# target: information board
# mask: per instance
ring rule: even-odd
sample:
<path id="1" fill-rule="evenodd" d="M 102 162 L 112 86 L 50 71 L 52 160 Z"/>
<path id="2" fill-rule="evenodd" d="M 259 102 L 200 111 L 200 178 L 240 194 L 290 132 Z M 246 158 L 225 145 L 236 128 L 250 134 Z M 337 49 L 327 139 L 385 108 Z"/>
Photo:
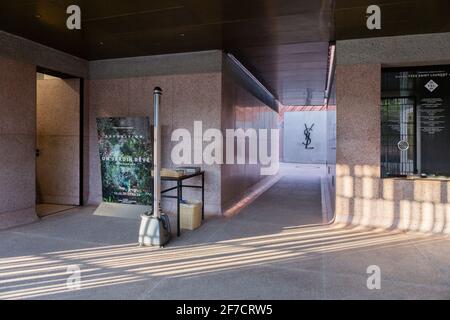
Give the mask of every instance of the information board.
<path id="1" fill-rule="evenodd" d="M 383 70 L 382 84 L 382 98 L 396 97 L 399 98 L 408 98 L 415 101 L 416 126 L 418 151 L 419 152 L 418 163 L 421 173 L 429 175 L 441 175 L 450 176 L 450 66 L 431 66 L 429 67 L 422 67 L 394 69 L 387 69 Z"/>

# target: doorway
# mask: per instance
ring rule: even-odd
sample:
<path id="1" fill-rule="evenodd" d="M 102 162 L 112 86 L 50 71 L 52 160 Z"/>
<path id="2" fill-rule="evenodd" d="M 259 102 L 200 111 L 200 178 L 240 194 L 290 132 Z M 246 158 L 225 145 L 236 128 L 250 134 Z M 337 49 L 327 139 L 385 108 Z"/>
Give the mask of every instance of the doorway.
<path id="1" fill-rule="evenodd" d="M 73 77 L 38 68 L 36 80 L 36 171 L 36 206 L 38 216 L 43 217 L 64 211 L 82 205 L 82 97 L 82 79 Z"/>

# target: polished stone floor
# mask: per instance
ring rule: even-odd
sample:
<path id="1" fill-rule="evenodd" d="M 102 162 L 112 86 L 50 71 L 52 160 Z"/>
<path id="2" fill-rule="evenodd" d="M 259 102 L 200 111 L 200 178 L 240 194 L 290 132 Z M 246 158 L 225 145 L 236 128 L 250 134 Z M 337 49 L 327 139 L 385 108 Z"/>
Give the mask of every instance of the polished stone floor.
<path id="1" fill-rule="evenodd" d="M 201 228 L 193 232 L 184 232 L 180 238 L 174 238 L 166 248 L 140 248 L 136 246 L 139 221 L 93 215 L 95 207 L 76 208 L 44 219 L 37 223 L 0 232 L 0 299 L 450 299 L 450 237 L 444 236 L 415 234 L 335 225 L 321 225 L 320 169 L 316 167 L 301 167 L 298 174 L 289 173 L 236 216 L 229 218 L 209 217 Z M 367 289 L 367 267 L 377 265 L 381 272 L 381 290 Z M 66 285 L 71 284 L 74 267 L 79 267 L 81 278 L 80 289 Z"/>

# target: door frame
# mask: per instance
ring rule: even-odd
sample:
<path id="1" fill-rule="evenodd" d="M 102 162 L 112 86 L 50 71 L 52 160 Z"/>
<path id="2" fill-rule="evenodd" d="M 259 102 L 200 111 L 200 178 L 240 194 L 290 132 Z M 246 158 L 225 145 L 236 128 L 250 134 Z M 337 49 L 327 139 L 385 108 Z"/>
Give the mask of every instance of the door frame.
<path id="1" fill-rule="evenodd" d="M 37 66 L 36 69 L 36 73 L 41 73 L 57 77 L 64 79 L 79 79 L 79 122 L 79 152 L 80 150 L 79 159 L 79 202 L 78 206 L 84 206 L 84 97 L 84 77 L 74 76 L 61 72 L 49 69 L 43 67 Z M 37 101 L 36 103 L 36 109 L 37 107 Z"/>

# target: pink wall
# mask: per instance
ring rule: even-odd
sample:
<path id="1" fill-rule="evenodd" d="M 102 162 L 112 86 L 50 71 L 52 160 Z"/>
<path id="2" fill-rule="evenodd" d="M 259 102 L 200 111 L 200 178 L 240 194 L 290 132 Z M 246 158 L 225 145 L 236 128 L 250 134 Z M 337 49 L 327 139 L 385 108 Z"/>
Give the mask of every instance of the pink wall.
<path id="1" fill-rule="evenodd" d="M 35 205 L 35 156 L 36 134 L 36 115 L 35 111 L 36 95 L 36 70 L 34 65 L 0 57 L 0 228 L 5 228 L 19 224 L 28 223 L 36 220 Z"/>
<path id="2" fill-rule="evenodd" d="M 110 60 L 103 62 L 95 62 L 94 78 L 98 75 L 99 79 L 89 80 L 90 130 L 90 146 L 96 146 L 97 142 L 95 117 L 146 116 L 153 118 L 152 101 L 153 88 L 158 85 L 163 89 L 162 106 L 162 117 L 163 167 L 175 167 L 170 158 L 170 153 L 176 142 L 171 142 L 172 131 L 179 128 L 188 129 L 192 134 L 194 121 L 203 121 L 203 131 L 209 128 L 226 129 L 277 128 L 277 114 L 240 85 L 238 81 L 223 67 L 222 55 L 220 51 L 200 53 Z M 221 214 L 230 204 L 241 199 L 247 189 L 262 179 L 259 165 L 215 165 L 202 165 L 206 173 L 205 205 L 207 213 Z M 94 147 L 90 151 L 89 203 L 96 204 L 101 203 L 101 183 L 98 150 Z M 185 190 L 184 199 L 200 199 L 200 192 Z M 175 211 L 175 201 L 168 200 L 163 202 L 164 210 L 168 212 Z M 196 60 L 196 56 L 200 56 L 204 59 L 211 56 L 211 62 L 207 68 Z M 139 77 L 130 77 L 130 70 L 137 69 L 136 65 L 140 65 Z M 159 70 L 154 63 L 155 59 L 169 70 Z M 170 67 L 180 65 L 179 60 L 183 60 L 183 70 Z M 148 76 L 141 76 L 146 72 Z"/>
<path id="3" fill-rule="evenodd" d="M 153 124 L 153 90 L 157 85 L 163 89 L 162 104 L 162 132 L 163 154 L 162 159 L 164 167 L 175 167 L 170 158 L 170 153 L 176 142 L 171 141 L 172 131 L 178 128 L 185 128 L 193 132 L 194 121 L 198 120 L 203 122 L 204 129 L 220 127 L 220 107 L 221 77 L 220 73 L 199 73 L 195 74 L 186 74 L 113 79 L 89 80 L 90 123 L 90 146 L 97 146 L 96 117 L 150 116 Z M 205 195 L 205 205 L 207 213 L 220 214 L 220 166 L 210 166 L 202 165 L 206 172 L 205 179 L 206 186 Z M 101 203 L 101 183 L 98 151 L 96 147 L 90 149 L 89 203 L 96 204 Z M 184 199 L 201 199 L 201 193 L 195 190 L 191 192 L 186 189 Z M 175 211 L 175 201 L 167 200 L 163 204 L 165 211 Z M 198 179 L 191 183 L 200 183 Z"/>
<path id="4" fill-rule="evenodd" d="M 222 55 L 221 51 L 186 54 L 166 56 L 136 58 L 137 65 L 133 67 L 133 59 L 126 59 L 125 64 L 116 69 L 104 66 L 97 63 L 93 69 L 88 62 L 26 40 L 0 32 L 0 43 L 5 42 L 9 46 L 0 48 L 0 229 L 30 222 L 37 220 L 35 209 L 36 191 L 35 183 L 36 173 L 35 153 L 36 143 L 36 67 L 39 66 L 85 78 L 94 70 L 101 73 L 101 77 L 93 77 L 84 83 L 84 196 L 85 203 L 95 204 L 101 202 L 101 184 L 95 120 L 97 116 L 152 116 L 152 92 L 155 85 L 164 89 L 162 115 L 164 152 L 163 161 L 165 166 L 171 167 L 169 156 L 174 142 L 170 141 L 171 131 L 177 128 L 191 129 L 195 120 L 202 120 L 205 128 L 269 128 L 276 125 L 276 114 L 232 79 L 223 80 Z M 227 166 L 214 165 L 203 167 L 206 171 L 206 212 L 219 215 L 226 204 L 242 195 L 247 188 L 261 179 L 258 166 L 246 165 Z M 184 195 L 188 199 L 200 199 L 200 193 L 195 190 Z M 172 212 L 175 207 L 174 201 L 163 203 Z M 111 70 L 120 74 L 115 76 L 104 76 Z M 125 70 L 126 76 L 119 76 Z"/>
<path id="5" fill-rule="evenodd" d="M 0 31 L 0 229 L 37 221 L 36 209 L 36 158 L 35 154 L 36 144 L 36 70 L 37 66 L 81 77 L 87 77 L 88 66 L 87 61 L 27 40 Z M 86 166 L 84 172 L 85 182 L 89 173 Z M 90 149 L 86 141 L 84 145 L 85 150 Z M 88 190 L 86 185 L 84 189 L 86 199 Z M 85 111 L 88 107 L 87 100 L 85 102 Z M 87 127 L 84 134 L 88 134 Z"/>
<path id="6" fill-rule="evenodd" d="M 225 68 L 222 75 L 222 117 L 221 122 L 223 133 L 227 129 L 247 129 L 251 128 L 258 129 L 269 129 L 278 127 L 278 114 L 254 96 L 234 79 L 231 73 Z M 221 168 L 221 186 L 222 208 L 225 210 L 244 197 L 246 190 L 266 177 L 260 175 L 260 165 L 254 165 L 246 164 L 242 165 L 236 164 L 224 164 Z"/>

